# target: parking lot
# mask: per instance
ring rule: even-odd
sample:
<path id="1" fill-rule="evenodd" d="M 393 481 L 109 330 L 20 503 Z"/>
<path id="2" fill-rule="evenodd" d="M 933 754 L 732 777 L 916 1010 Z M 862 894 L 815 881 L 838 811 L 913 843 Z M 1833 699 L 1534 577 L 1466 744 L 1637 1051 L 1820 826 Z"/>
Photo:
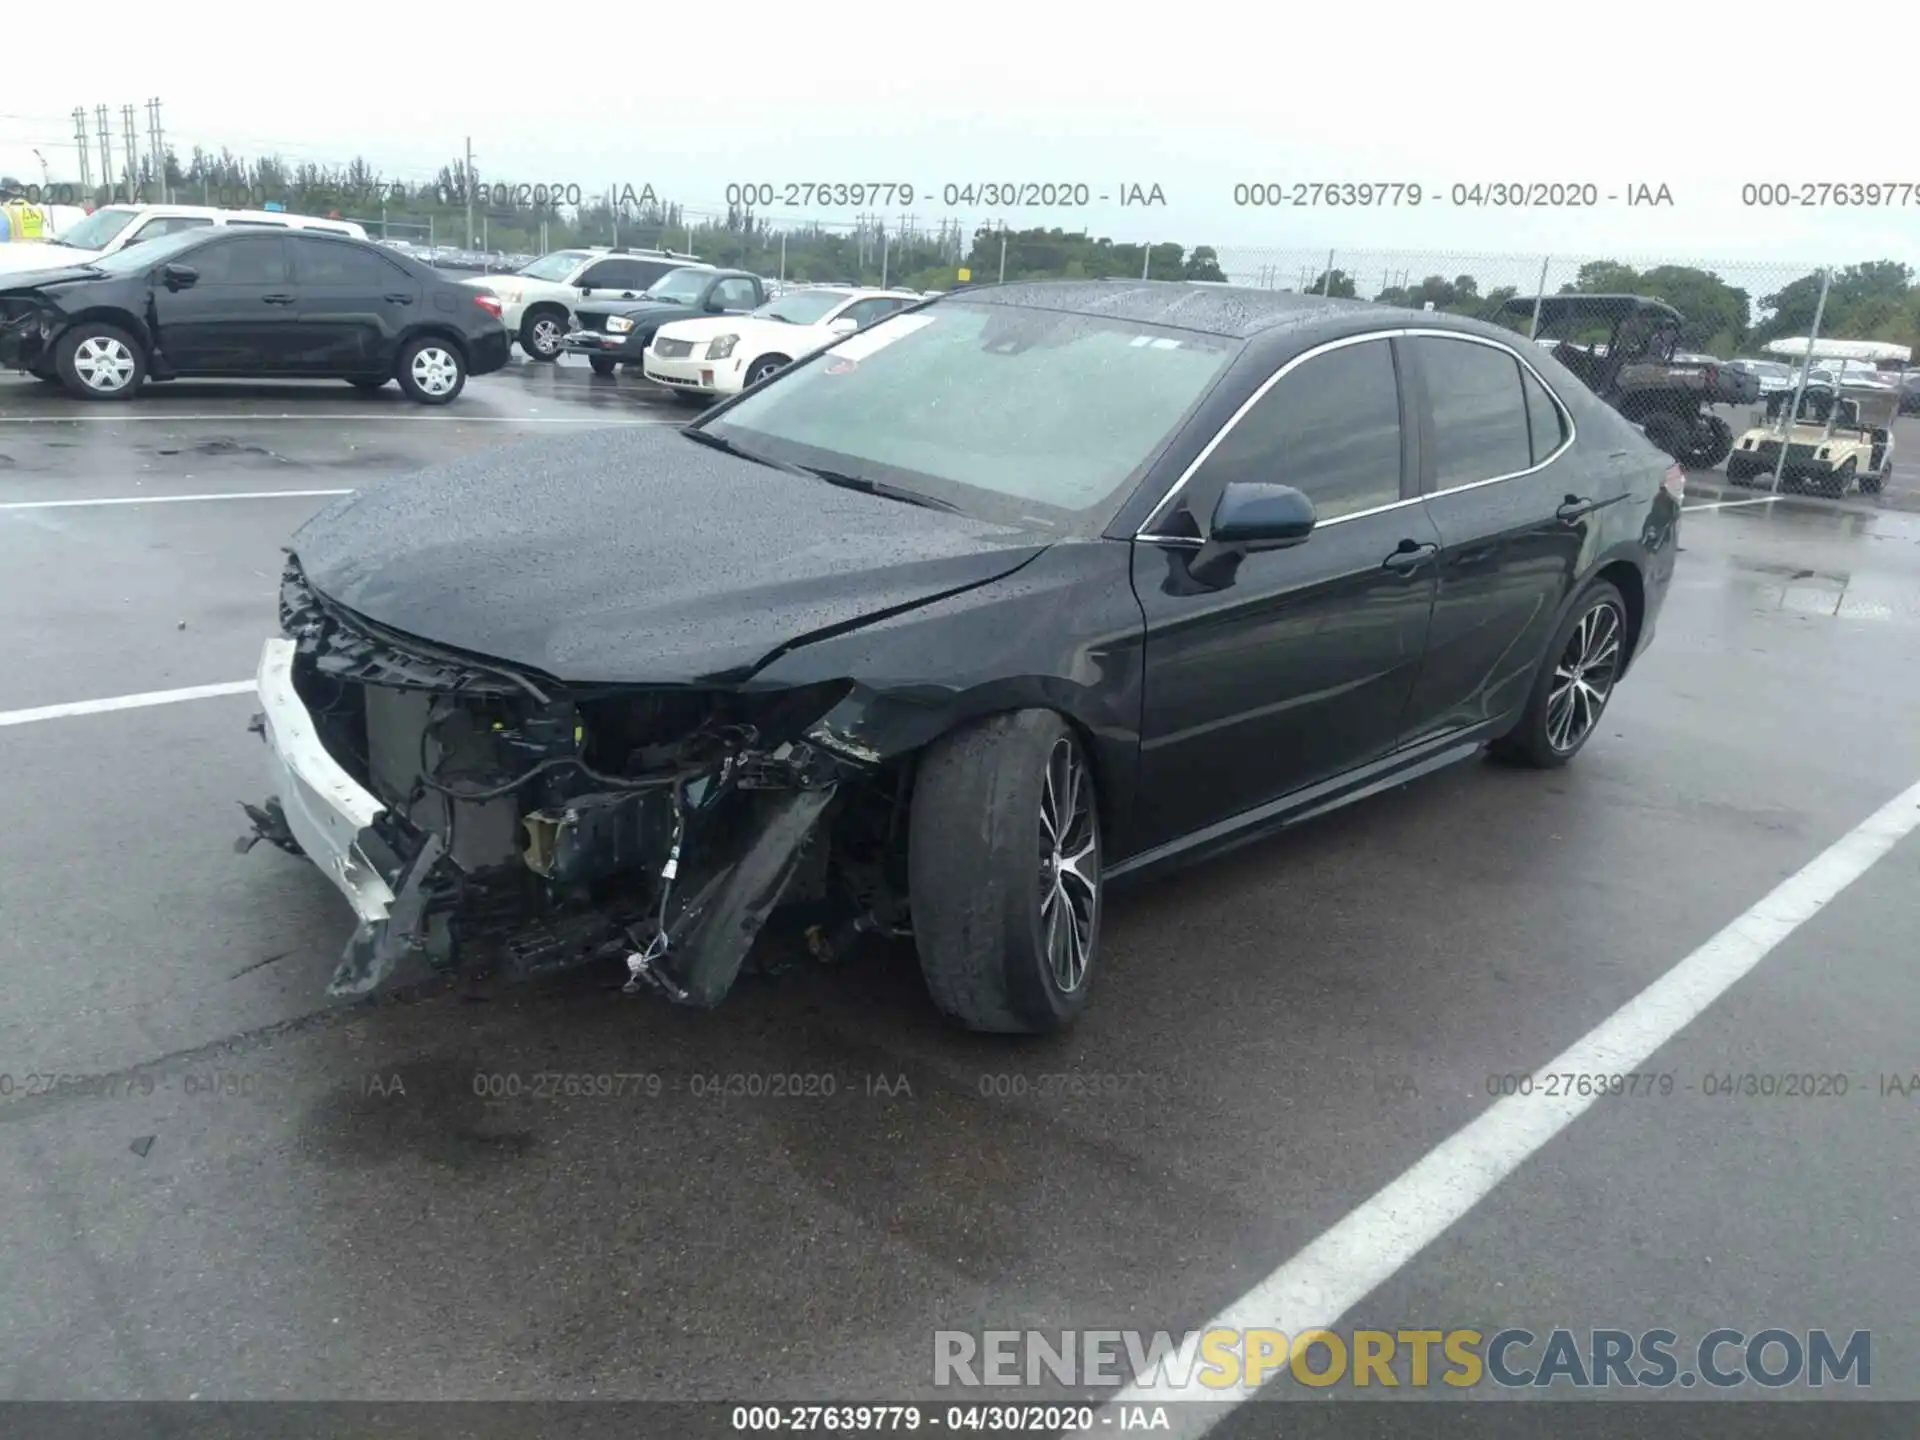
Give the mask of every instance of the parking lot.
<path id="1" fill-rule="evenodd" d="M 1113 897 L 1095 1003 L 1077 1030 L 1040 1043 L 959 1034 L 938 1022 L 908 956 L 879 956 L 837 969 L 767 963 L 711 1014 L 620 995 L 621 974 L 584 973 L 525 990 L 462 985 L 347 1006 L 321 993 L 349 928 L 345 904 L 313 867 L 266 847 L 234 853 L 266 774 L 246 686 L 274 620 L 280 543 L 334 495 L 480 447 L 524 446 L 529 506 L 538 505 L 542 437 L 586 425 L 680 424 L 689 414 L 635 379 L 516 361 L 441 411 L 339 385 L 157 385 L 132 406 L 85 405 L 8 374 L 0 386 L 0 977 L 0 1198 L 10 1222 L 0 1270 L 0 1388 L 13 1398 L 410 1398 L 909 1399 L 931 1395 L 935 1329 L 1198 1328 L 1494 1103 L 1488 1078 L 1540 1069 L 1920 779 L 1920 422 L 1901 422 L 1895 484 L 1879 499 L 1774 498 L 1692 476 L 1680 567 L 1654 642 L 1576 765 L 1547 775 L 1469 763 L 1203 867 Z M 1641 1067 L 1676 1077 L 1671 1093 L 1597 1103 L 1374 1289 L 1343 1323 L 1384 1328 L 1871 1329 L 1875 1398 L 1920 1399 L 1910 1277 L 1920 1272 L 1920 1094 L 1883 1093 L 1882 1077 L 1920 1073 L 1920 835 L 1906 833 Z M 485 1076 L 654 1076 L 624 1096 L 484 1096 Z M 1707 1095 L 1705 1076 L 1845 1074 L 1845 1096 Z M 736 1093 L 769 1076 L 817 1077 L 799 1097 Z M 92 1077 L 98 1092 L 26 1093 L 42 1075 Z M 220 692 L 104 710 L 87 702 L 201 688 Z"/>

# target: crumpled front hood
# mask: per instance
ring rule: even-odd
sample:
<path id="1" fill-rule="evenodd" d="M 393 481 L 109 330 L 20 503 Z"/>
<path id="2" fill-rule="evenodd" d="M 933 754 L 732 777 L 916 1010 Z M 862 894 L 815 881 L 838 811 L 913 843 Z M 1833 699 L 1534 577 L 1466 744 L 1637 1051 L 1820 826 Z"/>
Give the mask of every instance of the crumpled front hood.
<path id="1" fill-rule="evenodd" d="M 44 242 L 19 241 L 0 245 L 0 284 L 12 285 L 27 272 L 52 272 L 83 264 L 101 258 L 103 252 Z"/>
<path id="2" fill-rule="evenodd" d="M 395 631 L 576 683 L 721 683 L 742 679 L 777 650 L 824 630 L 838 630 L 1007 575 L 1047 547 L 1047 536 L 855 492 L 720 453 L 680 436 L 675 426 L 622 426 L 497 449 L 414 475 L 402 475 L 336 503 L 309 520 L 289 542 L 311 586 L 327 598 Z"/>
<path id="3" fill-rule="evenodd" d="M 50 260 L 44 268 L 30 270 L 0 271 L 0 293 L 17 293 L 70 282 L 105 278 L 99 272 Z"/>

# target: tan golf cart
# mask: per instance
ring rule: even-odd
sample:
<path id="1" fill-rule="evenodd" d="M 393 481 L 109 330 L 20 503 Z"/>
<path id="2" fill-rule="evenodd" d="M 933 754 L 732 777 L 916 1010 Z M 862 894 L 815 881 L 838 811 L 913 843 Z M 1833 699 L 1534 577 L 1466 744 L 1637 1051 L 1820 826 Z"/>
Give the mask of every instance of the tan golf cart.
<path id="1" fill-rule="evenodd" d="M 1844 496 L 1856 483 L 1863 494 L 1879 494 L 1892 468 L 1894 445 L 1892 429 L 1899 400 L 1899 390 L 1888 387 L 1811 384 L 1802 392 L 1798 416 L 1788 425 L 1794 396 L 1790 390 L 1769 395 L 1764 412 L 1754 411 L 1750 428 L 1738 438 L 1724 469 L 1730 483 L 1768 486 L 1779 462 L 1781 445 L 1786 444 L 1786 459 L 1780 470 L 1782 490 L 1804 490 L 1835 497 Z"/>

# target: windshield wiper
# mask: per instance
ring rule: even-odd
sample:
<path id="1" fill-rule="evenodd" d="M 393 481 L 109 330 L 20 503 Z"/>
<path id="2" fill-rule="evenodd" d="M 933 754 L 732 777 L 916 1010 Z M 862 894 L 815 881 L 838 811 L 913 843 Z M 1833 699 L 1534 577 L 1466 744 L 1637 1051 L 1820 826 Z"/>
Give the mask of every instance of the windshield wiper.
<path id="1" fill-rule="evenodd" d="M 686 438 L 729 455 L 791 474 L 804 475 L 812 473 L 796 466 L 777 461 L 744 449 L 724 438 L 706 431 L 684 428 L 679 432 Z"/>
<path id="2" fill-rule="evenodd" d="M 959 507 L 950 502 L 885 482 L 857 477 L 813 466 L 801 466 L 803 472 L 837 486 L 885 498 L 952 513 L 958 513 Z"/>

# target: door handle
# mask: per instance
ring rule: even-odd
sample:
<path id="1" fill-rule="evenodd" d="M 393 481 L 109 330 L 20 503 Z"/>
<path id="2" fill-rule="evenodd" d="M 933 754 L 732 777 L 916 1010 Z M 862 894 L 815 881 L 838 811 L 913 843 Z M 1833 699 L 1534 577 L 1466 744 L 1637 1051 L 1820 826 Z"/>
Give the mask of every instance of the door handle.
<path id="1" fill-rule="evenodd" d="M 1411 574 L 1429 562 L 1437 552 L 1438 546 L 1432 543 L 1420 543 L 1404 539 L 1400 546 L 1383 561 L 1383 568 L 1401 574 Z"/>
<path id="2" fill-rule="evenodd" d="M 410 293 L 400 292 L 385 294 L 384 301 L 404 306 L 413 303 L 413 297 Z"/>
<path id="3" fill-rule="evenodd" d="M 295 303 L 296 298 L 293 294 L 275 293 L 261 297 L 264 303 L 275 305 L 290 305 Z"/>

